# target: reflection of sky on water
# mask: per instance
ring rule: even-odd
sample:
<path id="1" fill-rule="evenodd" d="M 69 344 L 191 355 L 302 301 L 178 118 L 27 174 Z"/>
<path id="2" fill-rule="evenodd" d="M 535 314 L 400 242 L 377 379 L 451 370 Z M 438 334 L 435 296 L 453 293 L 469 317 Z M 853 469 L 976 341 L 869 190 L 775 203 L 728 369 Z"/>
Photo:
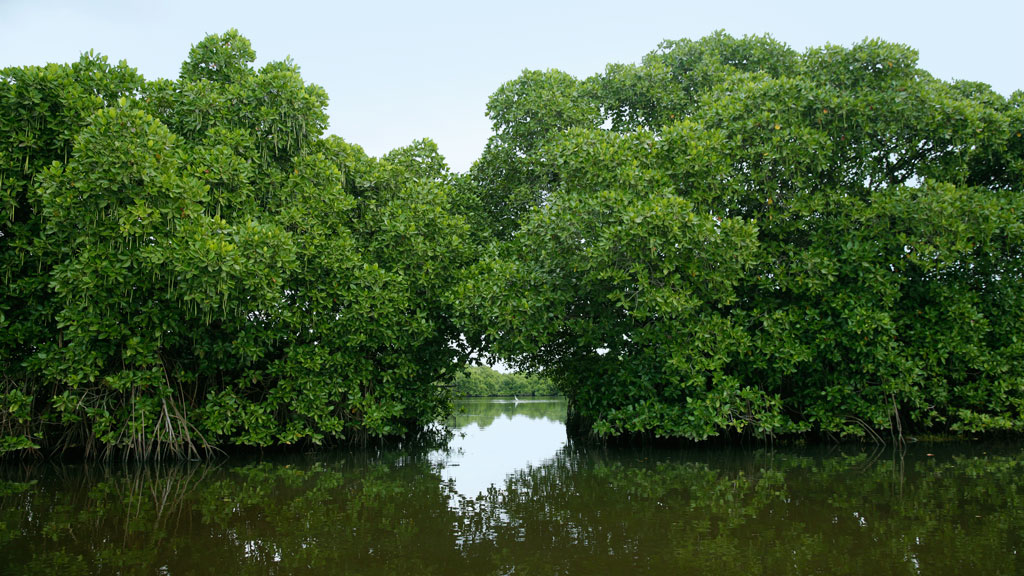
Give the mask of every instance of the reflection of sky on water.
<path id="1" fill-rule="evenodd" d="M 546 417 L 532 418 L 522 414 L 502 414 L 497 416 L 489 425 L 482 427 L 471 418 L 469 423 L 457 428 L 447 451 L 433 452 L 430 459 L 441 465 L 440 475 L 445 482 L 452 482 L 457 493 L 462 496 L 471 499 L 486 491 L 492 485 L 503 490 L 506 476 L 529 466 L 539 466 L 550 460 L 565 445 L 567 440 L 564 422 L 552 420 Z"/>

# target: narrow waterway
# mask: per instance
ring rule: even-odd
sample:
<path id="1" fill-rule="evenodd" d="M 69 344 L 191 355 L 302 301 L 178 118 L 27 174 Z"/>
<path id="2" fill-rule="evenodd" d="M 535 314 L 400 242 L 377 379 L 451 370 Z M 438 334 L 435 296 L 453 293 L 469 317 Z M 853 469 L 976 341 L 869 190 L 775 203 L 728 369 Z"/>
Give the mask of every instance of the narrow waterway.
<path id="1" fill-rule="evenodd" d="M 575 445 L 566 438 L 564 401 L 464 401 L 447 443 L 244 459 L 182 465 L 113 466 L 97 464 L 9 463 L 0 468 L 0 574 L 452 574 L 465 575 L 532 574 L 1022 574 L 1024 544 L 1024 448 L 1018 443 L 911 444 L 904 451 L 856 445 L 791 448 L 624 449 Z"/>

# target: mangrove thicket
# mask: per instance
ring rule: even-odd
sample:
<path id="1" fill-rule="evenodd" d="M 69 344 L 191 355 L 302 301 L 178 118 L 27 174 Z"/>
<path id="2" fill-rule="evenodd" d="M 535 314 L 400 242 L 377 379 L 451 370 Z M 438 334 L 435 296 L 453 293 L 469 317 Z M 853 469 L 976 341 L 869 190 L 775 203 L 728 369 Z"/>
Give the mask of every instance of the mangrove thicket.
<path id="1" fill-rule="evenodd" d="M 147 457 L 174 451 L 180 455 L 219 445 L 318 444 L 414 432 L 448 412 L 449 398 L 439 383 L 449 379 L 465 355 L 445 297 L 454 280 L 451 273 L 474 258 L 469 227 L 460 213 L 455 181 L 432 141 L 419 141 L 377 160 L 337 137 L 325 136 L 327 93 L 303 80 L 297 66 L 288 60 L 253 68 L 255 55 L 248 41 L 234 30 L 205 39 L 192 48 L 177 80 L 146 81 L 132 68 L 89 53 L 73 64 L 7 68 L 0 75 L 0 268 L 3 272 L 0 335 L 0 452 L 29 448 L 111 450 Z"/>
<path id="2" fill-rule="evenodd" d="M 1024 431 L 1024 91 L 1005 98 L 980 82 L 943 82 L 918 67 L 914 49 L 873 39 L 848 48 L 829 45 L 800 53 L 769 37 L 735 38 L 719 32 L 701 40 L 665 42 L 636 65 L 609 65 L 603 74 L 581 80 L 556 70 L 526 72 L 497 89 L 487 107 L 495 131 L 470 176 L 486 193 L 483 207 L 495 236 L 503 240 L 489 248 L 453 297 L 478 343 L 520 369 L 543 371 L 568 398 L 575 427 L 601 436 L 640 435 L 699 440 L 730 433 L 765 435 L 799 433 L 876 438 L 923 431 Z"/>
<path id="3" fill-rule="evenodd" d="M 486 108 L 495 132 L 469 174 L 453 174 L 431 140 L 420 140 L 377 159 L 326 131 L 326 94 L 287 59 L 257 68 L 250 42 L 233 30 L 193 45 L 177 79 L 146 80 L 130 67 L 87 52 L 78 62 L 0 70 L 0 453 L 70 449 L 147 457 L 196 454 L 211 447 L 333 443 L 415 433 L 449 412 L 452 380 L 477 353 L 500 358 L 521 371 L 543 373 L 568 400 L 574 429 L 602 437 L 638 435 L 699 440 L 727 434 L 893 437 L 908 432 L 1024 431 L 1024 91 L 1005 98 L 980 82 L 938 80 L 919 67 L 914 49 L 878 40 L 797 51 L 767 36 L 735 38 L 725 34 L 663 43 L 636 65 L 613 64 L 586 80 L 555 70 L 524 72 L 495 91 Z"/>

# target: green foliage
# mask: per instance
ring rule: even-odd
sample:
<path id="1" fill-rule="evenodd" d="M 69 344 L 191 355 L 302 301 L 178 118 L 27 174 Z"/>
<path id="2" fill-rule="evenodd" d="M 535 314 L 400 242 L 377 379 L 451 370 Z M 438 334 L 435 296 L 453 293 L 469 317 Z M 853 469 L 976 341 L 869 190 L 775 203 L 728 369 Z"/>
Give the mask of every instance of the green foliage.
<path id="1" fill-rule="evenodd" d="M 469 175 L 452 174 L 433 143 L 425 139 L 375 160 L 337 137 L 325 137 L 327 95 L 288 60 L 257 68 L 249 41 L 232 29 L 193 46 L 177 80 L 146 81 L 130 67 L 87 53 L 76 64 L 4 69 L 0 79 L 0 453 L 73 447 L 146 456 L 195 454 L 200 447 L 330 442 L 409 433 L 449 412 L 447 387 L 476 348 L 529 372 L 544 372 L 568 397 L 574 422 L 600 435 L 638 434 L 699 439 L 734 432 L 763 435 L 806 432 L 875 437 L 879 431 L 1024 431 L 1024 270 L 1024 91 L 1005 98 L 979 82 L 942 83 L 917 67 L 916 51 L 877 40 L 796 52 L 769 37 L 712 37 L 664 43 L 638 65 L 615 65 L 584 81 L 558 71 L 528 71 L 499 88 L 487 105 L 495 133 Z"/>
<path id="2" fill-rule="evenodd" d="M 553 384 L 549 379 L 534 375 L 528 375 L 517 373 L 502 373 L 485 366 L 475 366 L 467 369 L 466 373 L 460 373 L 453 381 L 455 396 L 467 396 L 484 397 L 507 396 L 525 397 L 530 396 L 552 396 L 558 393 Z"/>
<path id="3" fill-rule="evenodd" d="M 760 435 L 803 432 L 874 437 L 880 431 L 1024 431 L 1024 258 L 1024 156 L 1020 91 L 1008 100 L 981 83 L 943 83 L 917 67 L 916 51 L 873 39 L 849 48 L 826 46 L 799 54 L 768 37 L 733 38 L 721 33 L 696 41 L 666 42 L 637 66 L 609 66 L 604 75 L 577 82 L 561 73 L 528 73 L 502 87 L 491 100 L 495 136 L 473 174 L 476 184 L 503 200 L 513 194 L 524 201 L 500 208 L 513 225 L 466 276 L 453 298 L 464 312 L 470 339 L 523 370 L 543 370 L 567 396 L 575 423 L 601 436 L 635 434 L 696 439 L 737 432 Z"/>
<path id="4" fill-rule="evenodd" d="M 178 80 L 146 82 L 131 69 L 87 54 L 77 65 L 6 69 L 0 77 L 0 187 L 4 209 L 0 256 L 4 265 L 0 339 L 0 453 L 30 447 L 117 451 L 142 457 L 192 453 L 218 445 L 316 444 L 414 432 L 448 412 L 450 400 L 442 386 L 465 360 L 449 307 L 441 300 L 456 270 L 476 257 L 447 166 L 433 144 L 426 140 L 376 161 L 337 137 L 324 138 L 326 95 L 320 87 L 305 84 L 292 62 L 273 62 L 255 71 L 250 43 L 233 30 L 194 46 Z"/>
<path id="5" fill-rule="evenodd" d="M 524 70 L 520 77 L 505 84 L 488 100 L 487 113 L 492 120 L 495 134 L 491 137 L 479 161 L 474 165 L 471 177 L 479 192 L 478 212 L 481 216 L 480 224 L 496 238 L 507 239 L 518 229 L 522 215 L 540 201 L 552 183 L 547 172 L 533 161 L 539 150 L 549 137 L 571 127 L 597 128 L 601 122 L 600 108 L 588 98 L 588 87 L 569 75 L 556 70 L 542 71 Z"/>
<path id="6" fill-rule="evenodd" d="M 222 35 L 210 35 L 191 48 L 187 61 L 181 66 L 180 79 L 192 82 L 203 80 L 226 83 L 242 79 L 251 75 L 251 63 L 255 61 L 256 55 L 247 39 L 241 36 L 237 30 L 231 29 Z"/>

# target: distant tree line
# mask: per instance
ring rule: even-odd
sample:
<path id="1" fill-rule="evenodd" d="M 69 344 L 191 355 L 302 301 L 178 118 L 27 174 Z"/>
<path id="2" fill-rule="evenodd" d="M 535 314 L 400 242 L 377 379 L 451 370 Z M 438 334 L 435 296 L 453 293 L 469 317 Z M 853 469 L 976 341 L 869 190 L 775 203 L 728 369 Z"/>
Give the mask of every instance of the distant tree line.
<path id="1" fill-rule="evenodd" d="M 1024 91 L 1005 97 L 980 82 L 938 80 L 918 67 L 914 49 L 878 40 L 797 51 L 767 36 L 669 41 L 634 65 L 610 64 L 602 74 L 581 80 L 556 70 L 524 72 L 498 89 L 486 105 L 495 133 L 468 174 L 452 174 L 433 142 L 424 139 L 376 159 L 336 136 L 325 136 L 327 95 L 287 60 L 255 68 L 250 42 L 233 30 L 193 45 L 177 79 L 148 81 L 127 65 L 88 52 L 73 64 L 6 68 L 0 77 L 0 454 L 73 450 L 147 458 L 196 455 L 215 447 L 325 444 L 414 433 L 449 413 L 452 394 L 501 378 L 477 368 L 457 377 L 475 354 L 491 355 L 525 374 L 480 390 L 556 389 L 567 397 L 574 430 L 580 434 L 705 439 L 713 436 L 799 434 L 880 439 L 913 432 L 1024 432 Z"/>
<path id="2" fill-rule="evenodd" d="M 486 366 L 473 366 L 453 379 L 453 392 L 458 396 L 491 397 L 512 396 L 521 397 L 544 396 L 551 396 L 558 395 L 558 391 L 549 379 L 536 375 L 529 375 L 517 373 L 503 373 Z"/>

